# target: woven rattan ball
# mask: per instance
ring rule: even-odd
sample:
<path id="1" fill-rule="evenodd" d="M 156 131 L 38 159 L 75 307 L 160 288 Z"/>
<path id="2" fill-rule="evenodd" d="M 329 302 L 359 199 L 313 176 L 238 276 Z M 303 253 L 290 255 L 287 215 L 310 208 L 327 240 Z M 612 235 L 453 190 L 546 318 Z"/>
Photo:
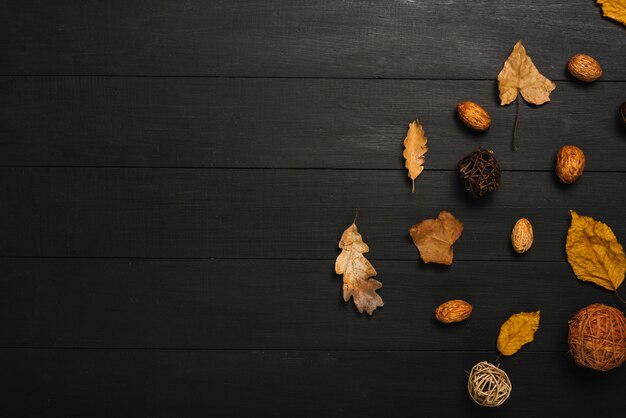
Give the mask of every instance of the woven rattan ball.
<path id="1" fill-rule="evenodd" d="M 489 193 L 494 191 L 500 186 L 501 170 L 492 150 L 478 148 L 477 150 L 469 154 L 460 160 L 458 166 L 460 177 L 463 182 L 465 189 L 477 198 L 482 197 Z"/>
<path id="2" fill-rule="evenodd" d="M 484 361 L 475 365 L 470 372 L 468 379 L 468 391 L 473 400 L 479 405 L 487 407 L 496 407 L 502 405 L 508 398 L 512 389 L 511 383 L 506 373 L 496 366 L 488 362 Z"/>
<path id="3" fill-rule="evenodd" d="M 570 351 L 576 363 L 582 366 L 601 371 L 608 371 L 621 365 L 626 359 L 626 319 L 621 311 L 615 308 L 601 304 L 592 304 L 580 310 L 569 322 L 569 329 L 568 342 Z"/>

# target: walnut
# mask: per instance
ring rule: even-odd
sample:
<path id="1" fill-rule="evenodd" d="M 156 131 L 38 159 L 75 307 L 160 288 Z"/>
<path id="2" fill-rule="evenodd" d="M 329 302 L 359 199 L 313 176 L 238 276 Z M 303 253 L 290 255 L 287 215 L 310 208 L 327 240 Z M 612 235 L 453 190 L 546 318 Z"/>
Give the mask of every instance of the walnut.
<path id="1" fill-rule="evenodd" d="M 451 300 L 442 304 L 436 308 L 435 312 L 435 316 L 439 321 L 443 323 L 447 323 L 460 322 L 466 320 L 471 314 L 472 310 L 472 306 L 468 302 L 461 300 Z"/>
<path id="2" fill-rule="evenodd" d="M 576 181 L 583 173 L 586 161 L 583 151 L 578 147 L 571 145 L 566 145 L 561 148 L 557 154 L 556 163 L 556 173 L 563 183 L 570 184 Z"/>
<path id="3" fill-rule="evenodd" d="M 512 245 L 514 249 L 517 253 L 524 253 L 529 250 L 533 243 L 533 231 L 531 223 L 525 218 L 520 218 L 516 223 L 511 233 L 511 237 Z"/>
<path id="4" fill-rule="evenodd" d="M 582 54 L 576 54 L 570 58 L 568 65 L 569 72 L 576 78 L 582 81 L 588 82 L 592 82 L 598 79 L 602 76 L 603 72 L 601 67 L 597 60 L 588 55 Z"/>
<path id="5" fill-rule="evenodd" d="M 476 131 L 486 131 L 491 125 L 491 117 L 484 108 L 475 102 L 468 101 L 458 102 L 456 107 L 457 113 L 462 122 L 467 126 Z"/>

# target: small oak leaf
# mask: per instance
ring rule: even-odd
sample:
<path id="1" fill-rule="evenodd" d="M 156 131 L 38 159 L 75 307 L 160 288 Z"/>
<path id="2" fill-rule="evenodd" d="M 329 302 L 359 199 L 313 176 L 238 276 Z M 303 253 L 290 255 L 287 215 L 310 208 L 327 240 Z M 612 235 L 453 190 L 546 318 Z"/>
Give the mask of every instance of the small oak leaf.
<path id="1" fill-rule="evenodd" d="M 363 254 L 369 252 L 369 247 L 364 243 L 355 223 L 355 222 L 343 232 L 338 246 L 343 250 L 336 260 L 335 268 L 336 274 L 343 274 L 343 298 L 346 303 L 352 297 L 355 305 L 360 313 L 366 312 L 371 316 L 374 310 L 383 306 L 382 298 L 375 292 L 382 287 L 382 283 L 369 277 L 378 275 L 376 271 L 372 265 Z"/>
<path id="2" fill-rule="evenodd" d="M 406 160 L 405 166 L 408 170 L 408 175 L 412 180 L 412 192 L 414 192 L 414 184 L 415 180 L 422 172 L 424 168 L 425 154 L 428 150 L 428 147 L 426 146 L 427 140 L 422 126 L 417 119 L 409 124 L 406 139 L 405 137 L 404 144 L 405 148 L 403 155 Z"/>
<path id="3" fill-rule="evenodd" d="M 519 313 L 511 316 L 501 327 L 497 342 L 498 350 L 504 355 L 509 356 L 515 354 L 524 345 L 534 340 L 534 335 L 539 327 L 540 317 L 540 311 L 535 312 Z"/>
<path id="4" fill-rule="evenodd" d="M 608 290 L 616 291 L 623 281 L 626 271 L 626 257 L 622 246 L 609 226 L 590 217 L 578 215 L 575 211 L 570 211 L 572 219 L 566 241 L 566 247 L 567 259 L 579 280 L 592 282 Z"/>

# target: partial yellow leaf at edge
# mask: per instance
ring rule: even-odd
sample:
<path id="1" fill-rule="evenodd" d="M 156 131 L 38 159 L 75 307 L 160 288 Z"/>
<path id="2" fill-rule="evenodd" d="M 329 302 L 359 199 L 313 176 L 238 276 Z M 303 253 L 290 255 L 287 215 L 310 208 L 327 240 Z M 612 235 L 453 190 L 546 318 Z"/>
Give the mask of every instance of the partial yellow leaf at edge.
<path id="1" fill-rule="evenodd" d="M 594 283 L 608 290 L 616 291 L 623 281 L 626 271 L 626 257 L 622 246 L 609 226 L 588 216 L 579 215 L 574 211 L 570 211 L 572 219 L 566 241 L 566 251 L 568 261 L 578 279 Z"/>
<path id="2" fill-rule="evenodd" d="M 601 5 L 604 16 L 612 19 L 622 23 L 622 24 L 626 25 L 626 0 L 597 0 L 597 3 Z"/>
<path id="3" fill-rule="evenodd" d="M 424 168 L 425 154 L 428 150 L 428 147 L 426 146 L 427 140 L 422 126 L 417 119 L 409 124 L 406 137 L 404 141 L 405 150 L 404 150 L 403 155 L 406 161 L 405 166 L 408 170 L 408 175 L 412 180 L 412 192 L 414 192 L 414 184 L 415 180 L 422 172 Z"/>
<path id="4" fill-rule="evenodd" d="M 498 350 L 504 355 L 509 356 L 515 354 L 524 345 L 534 340 L 534 335 L 539 327 L 540 317 L 540 311 L 534 312 L 524 312 L 512 315 L 501 327 L 497 342 Z"/>

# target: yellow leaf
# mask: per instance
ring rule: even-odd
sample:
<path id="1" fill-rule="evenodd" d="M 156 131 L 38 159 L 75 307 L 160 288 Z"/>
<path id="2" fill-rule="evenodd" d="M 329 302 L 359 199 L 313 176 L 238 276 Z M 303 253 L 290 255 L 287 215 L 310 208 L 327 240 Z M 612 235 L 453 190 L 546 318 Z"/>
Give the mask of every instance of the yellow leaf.
<path id="1" fill-rule="evenodd" d="M 571 225 L 568 231 L 566 246 L 567 258 L 575 274 L 580 280 L 592 282 L 608 290 L 615 291 L 623 282 L 626 271 L 626 259 L 623 248 L 609 226 L 590 217 L 578 215 L 575 211 L 570 211 L 572 218 Z"/>
<path id="2" fill-rule="evenodd" d="M 498 83 L 501 106 L 507 105 L 514 101 L 520 92 L 525 101 L 533 104 L 540 105 L 550 100 L 549 95 L 556 87 L 554 83 L 539 72 L 528 55 L 520 40 L 515 45 L 511 54 L 505 62 L 501 71 L 498 76 Z"/>
<path id="3" fill-rule="evenodd" d="M 335 268 L 336 274 L 343 274 L 343 298 L 346 303 L 352 297 L 355 304 L 360 313 L 366 311 L 371 316 L 376 308 L 383 306 L 382 298 L 375 292 L 382 287 L 382 283 L 374 279 L 370 279 L 371 276 L 376 276 L 377 272 L 363 254 L 369 252 L 369 247 L 363 242 L 361 234 L 358 231 L 355 222 L 344 231 L 339 242 L 339 247 L 342 251 L 336 260 Z"/>
<path id="4" fill-rule="evenodd" d="M 597 0 L 597 3 L 602 6 L 603 14 L 605 16 L 620 22 L 626 26 L 626 0 Z"/>
<path id="5" fill-rule="evenodd" d="M 423 128 L 417 119 L 409 124 L 406 139 L 405 137 L 404 144 L 405 148 L 403 155 L 406 160 L 406 164 L 405 165 L 408 170 L 408 176 L 413 180 L 412 190 L 414 193 L 414 181 L 422 172 L 424 168 L 425 157 L 424 154 L 428 151 L 428 147 L 426 146 L 427 138 L 425 137 Z"/>
<path id="6" fill-rule="evenodd" d="M 501 327 L 497 342 L 498 350 L 504 355 L 509 356 L 515 354 L 524 345 L 534 340 L 534 335 L 539 327 L 540 315 L 540 311 L 535 312 L 519 313 L 511 316 Z"/>

